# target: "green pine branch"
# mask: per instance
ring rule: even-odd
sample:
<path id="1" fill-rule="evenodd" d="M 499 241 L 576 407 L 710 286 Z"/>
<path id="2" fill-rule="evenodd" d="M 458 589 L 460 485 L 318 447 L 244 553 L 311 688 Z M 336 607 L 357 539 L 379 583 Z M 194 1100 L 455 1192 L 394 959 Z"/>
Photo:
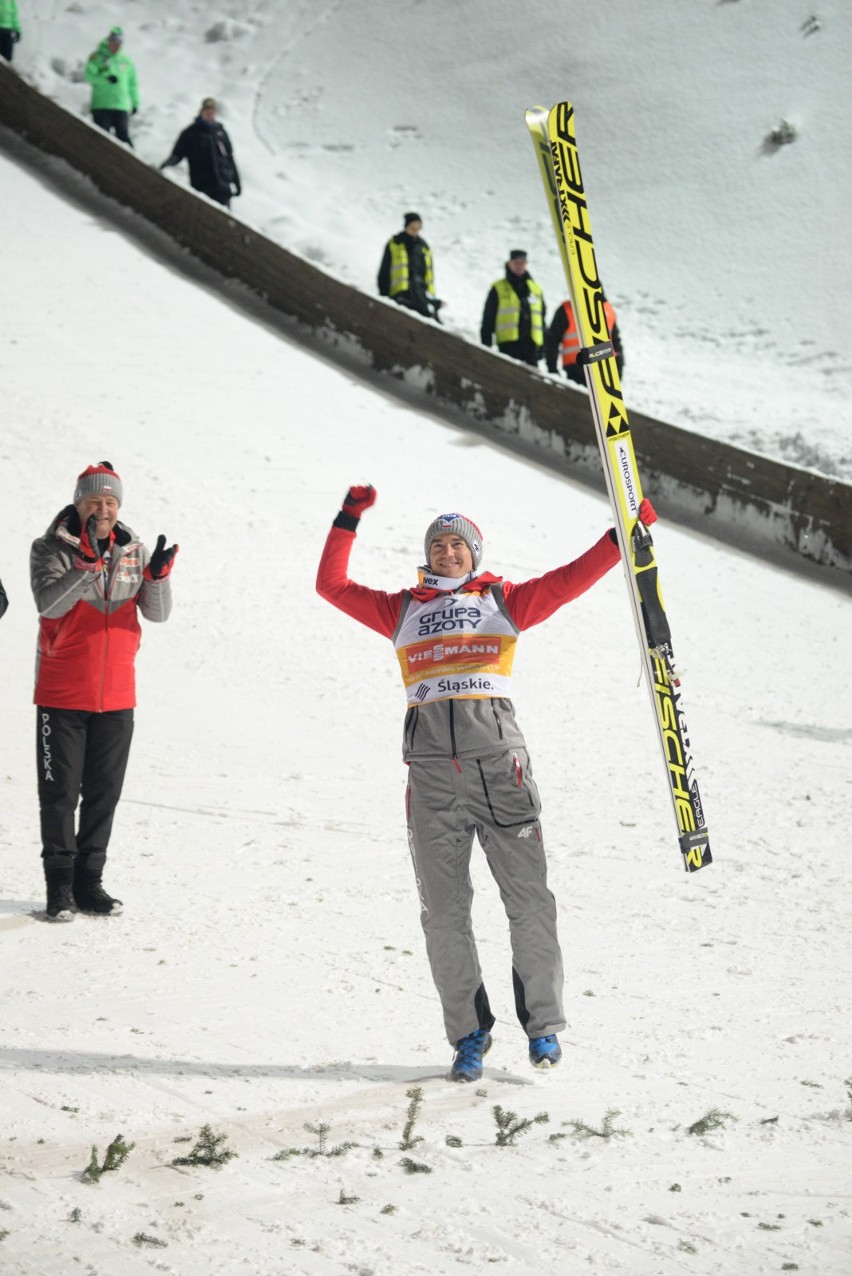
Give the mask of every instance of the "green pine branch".
<path id="1" fill-rule="evenodd" d="M 589 1138 L 596 1137 L 605 1140 L 616 1137 L 627 1137 L 631 1135 L 631 1131 L 614 1127 L 614 1121 L 621 1113 L 616 1109 L 610 1109 L 605 1113 L 600 1130 L 579 1119 L 573 1119 L 562 1124 L 568 1125 L 576 1136 L 583 1138 Z"/>
<path id="2" fill-rule="evenodd" d="M 497 1146 L 512 1146 L 519 1135 L 529 1130 L 533 1124 L 547 1123 L 549 1119 L 548 1113 L 540 1113 L 533 1118 L 519 1118 L 515 1113 L 506 1111 L 499 1105 L 495 1105 L 492 1110 L 497 1127 L 496 1142 Z"/>
<path id="3" fill-rule="evenodd" d="M 99 1164 L 97 1147 L 92 1145 L 90 1163 L 83 1172 L 82 1177 L 86 1180 L 97 1183 L 104 1173 L 117 1170 L 125 1161 L 136 1144 L 126 1144 L 122 1135 L 118 1134 L 108 1147 L 105 1156 L 103 1164 Z"/>
<path id="4" fill-rule="evenodd" d="M 187 1155 L 173 1159 L 171 1164 L 177 1166 L 205 1166 L 212 1167 L 222 1165 L 239 1156 L 237 1152 L 222 1146 L 227 1140 L 227 1134 L 215 1134 L 209 1124 L 205 1124 L 201 1128 L 198 1138 L 194 1146 Z"/>

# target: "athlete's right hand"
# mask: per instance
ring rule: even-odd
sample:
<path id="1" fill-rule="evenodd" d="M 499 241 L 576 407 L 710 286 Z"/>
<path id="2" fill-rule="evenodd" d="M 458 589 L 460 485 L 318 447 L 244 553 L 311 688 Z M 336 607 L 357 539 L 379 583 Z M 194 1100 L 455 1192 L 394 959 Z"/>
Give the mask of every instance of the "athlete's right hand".
<path id="1" fill-rule="evenodd" d="M 371 485 L 350 487 L 343 501 L 342 508 L 343 512 L 355 518 L 360 518 L 364 511 L 374 504 L 377 496 L 376 489 Z"/>

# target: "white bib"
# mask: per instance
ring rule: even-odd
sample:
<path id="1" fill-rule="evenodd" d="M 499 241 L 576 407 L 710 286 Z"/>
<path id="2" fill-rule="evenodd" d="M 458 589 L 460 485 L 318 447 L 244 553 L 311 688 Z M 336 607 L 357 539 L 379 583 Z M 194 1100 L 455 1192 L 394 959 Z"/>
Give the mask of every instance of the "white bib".
<path id="1" fill-rule="evenodd" d="M 510 697 L 510 682 L 518 630 L 506 612 L 501 587 L 495 584 L 484 594 L 464 592 L 464 586 L 454 593 L 440 595 L 426 602 L 409 599 L 393 637 L 409 705 L 417 705 L 450 698 L 473 698 Z"/>

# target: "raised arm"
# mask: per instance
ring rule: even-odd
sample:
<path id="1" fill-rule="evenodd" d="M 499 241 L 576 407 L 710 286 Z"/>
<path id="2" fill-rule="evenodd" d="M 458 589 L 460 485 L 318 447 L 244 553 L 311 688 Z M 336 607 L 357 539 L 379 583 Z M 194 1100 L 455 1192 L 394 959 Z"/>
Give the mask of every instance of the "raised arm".
<path id="1" fill-rule="evenodd" d="M 348 565 L 361 514 L 375 502 L 376 492 L 372 485 L 350 487 L 328 534 L 318 570 L 316 588 L 319 595 L 353 618 L 386 637 L 391 637 L 396 628 L 404 591 L 393 593 L 372 589 L 352 581 L 348 576 Z"/>
<path id="2" fill-rule="evenodd" d="M 521 631 L 545 620 L 561 607 L 586 591 L 611 569 L 621 559 L 614 532 L 610 529 L 590 549 L 570 563 L 547 573 L 539 578 L 516 584 L 506 582 L 503 586 L 503 594 L 509 614 Z M 657 515 L 650 501 L 646 498 L 640 503 L 639 519 L 648 526 L 657 520 Z"/>

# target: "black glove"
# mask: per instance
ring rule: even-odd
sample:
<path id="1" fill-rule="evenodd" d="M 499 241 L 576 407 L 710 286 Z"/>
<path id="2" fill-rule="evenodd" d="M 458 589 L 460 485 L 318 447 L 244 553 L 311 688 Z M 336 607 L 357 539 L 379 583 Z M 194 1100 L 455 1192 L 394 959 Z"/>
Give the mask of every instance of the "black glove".
<path id="1" fill-rule="evenodd" d="M 137 113 L 138 107 L 134 106 L 131 111 L 131 115 L 135 116 Z"/>
<path id="2" fill-rule="evenodd" d="M 145 573 L 150 579 L 155 580 L 163 579 L 170 574 L 179 546 L 175 544 L 166 550 L 166 535 L 160 534 Z"/>
<path id="3" fill-rule="evenodd" d="M 97 538 L 97 519 L 94 514 L 90 516 L 80 534 L 77 555 L 74 561 L 74 566 L 79 570 L 91 572 L 97 572 L 101 565 L 101 558 Z"/>
<path id="4" fill-rule="evenodd" d="M 116 84 L 118 81 L 118 77 L 112 74 L 107 77 L 109 83 Z"/>

